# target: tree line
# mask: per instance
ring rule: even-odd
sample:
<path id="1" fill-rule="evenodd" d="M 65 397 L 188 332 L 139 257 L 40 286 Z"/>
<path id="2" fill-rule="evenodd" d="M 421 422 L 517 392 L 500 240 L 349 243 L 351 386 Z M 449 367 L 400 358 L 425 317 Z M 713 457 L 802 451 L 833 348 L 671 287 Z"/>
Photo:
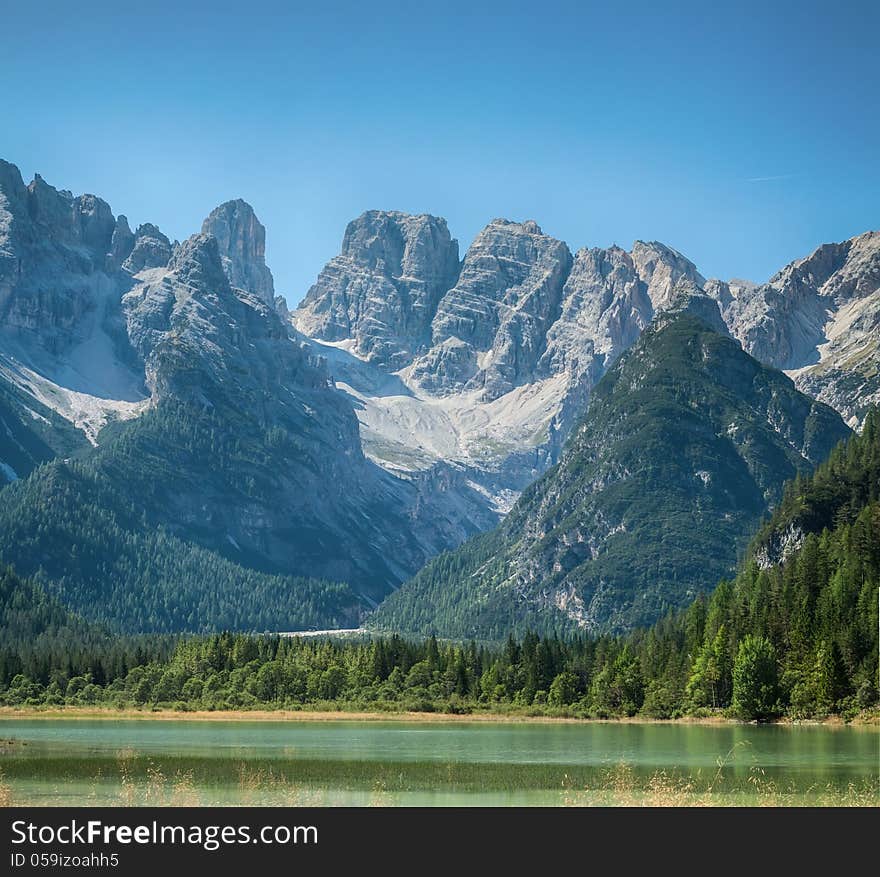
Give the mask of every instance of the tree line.
<path id="1" fill-rule="evenodd" d="M 652 626 L 623 636 L 539 636 L 530 632 L 500 644 L 439 642 L 434 636 L 415 642 L 396 636 L 350 640 L 298 638 L 227 633 L 187 637 L 156 636 L 117 637 L 79 620 L 39 587 L 7 570 L 0 577 L 0 702 L 9 705 L 102 705 L 185 709 L 330 708 L 464 712 L 513 711 L 592 717 L 644 715 L 657 718 L 724 713 L 745 718 L 849 716 L 878 706 L 878 587 L 880 583 L 880 416 L 871 412 L 862 433 L 840 446 L 812 476 L 792 481 L 776 513 L 760 532 L 740 573 L 682 611 L 672 612 Z"/>

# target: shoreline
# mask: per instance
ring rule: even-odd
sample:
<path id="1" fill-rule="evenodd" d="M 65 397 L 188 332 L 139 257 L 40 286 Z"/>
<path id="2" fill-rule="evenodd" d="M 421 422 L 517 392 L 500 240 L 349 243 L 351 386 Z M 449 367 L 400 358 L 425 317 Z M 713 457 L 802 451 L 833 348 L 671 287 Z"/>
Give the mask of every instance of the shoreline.
<path id="1" fill-rule="evenodd" d="M 756 724 L 722 716 L 655 719 L 645 717 L 623 717 L 606 719 L 482 712 L 466 714 L 451 713 L 308 710 L 195 710 L 191 711 L 123 709 L 73 706 L 57 707 L 5 707 L 0 707 L 0 720 L 27 719 L 51 720 L 56 719 L 221 722 L 332 722 L 337 721 L 370 722 L 447 723 L 578 724 L 713 725 L 717 726 Z M 869 715 L 846 722 L 838 716 L 808 720 L 780 719 L 768 724 L 789 726 L 866 727 L 880 729 L 880 715 Z"/>

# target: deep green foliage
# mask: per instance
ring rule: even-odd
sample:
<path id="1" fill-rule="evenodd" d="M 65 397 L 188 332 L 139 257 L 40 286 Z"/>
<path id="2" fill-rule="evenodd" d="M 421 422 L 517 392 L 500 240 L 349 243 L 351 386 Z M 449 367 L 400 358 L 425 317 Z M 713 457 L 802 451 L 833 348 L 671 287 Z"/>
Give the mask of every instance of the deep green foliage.
<path id="1" fill-rule="evenodd" d="M 772 643 L 766 637 L 748 634 L 739 645 L 733 669 L 732 710 L 739 718 L 747 720 L 765 720 L 774 716 L 778 711 L 778 678 L 777 655 Z"/>
<path id="2" fill-rule="evenodd" d="M 73 614 L 35 583 L 17 577 L 9 567 L 0 569 L 0 685 L 8 687 L 14 678 L 19 680 L 14 698 L 18 703 L 36 697 L 40 703 L 55 704 L 63 702 L 62 691 L 67 691 L 70 679 L 90 680 L 94 692 L 102 685 L 148 660 L 166 660 L 173 650 L 176 641 L 167 637 L 124 636 L 113 635 Z"/>
<path id="3" fill-rule="evenodd" d="M 69 422 L 0 376 L 0 465 L 0 482 L 0 486 L 16 478 L 23 478 L 40 464 L 59 456 L 67 457 L 88 445 L 84 435 Z"/>
<path id="4" fill-rule="evenodd" d="M 232 440 L 213 423 L 210 413 L 197 414 L 183 406 L 168 403 L 148 412 L 132 424 L 119 425 L 94 454 L 84 460 L 54 460 L 4 490 L 0 504 L 0 557 L 23 575 L 34 577 L 68 606 L 85 617 L 128 632 L 201 632 L 226 629 L 260 631 L 350 626 L 357 620 L 359 602 L 347 585 L 256 568 L 227 541 L 228 557 L 210 544 L 211 534 L 226 534 L 222 522 L 195 523 L 183 533 L 169 522 L 169 507 L 192 491 L 182 478 L 209 480 L 211 467 L 230 470 L 240 466 L 240 491 L 259 496 L 270 487 L 249 476 L 243 456 L 255 451 Z M 262 457 L 254 469 L 266 469 Z M 223 508 L 222 495 L 215 502 Z M 191 461 L 203 460 L 199 468 Z"/>
<path id="5" fill-rule="evenodd" d="M 756 541 L 753 555 L 733 581 L 722 581 L 710 597 L 699 596 L 686 610 L 668 614 L 653 626 L 622 637 L 540 637 L 532 632 L 497 645 L 439 643 L 434 637 L 411 643 L 397 636 L 367 640 L 302 639 L 224 634 L 173 641 L 165 636 L 122 641 L 86 628 L 43 591 L 7 573 L 0 579 L 3 613 L 0 617 L 0 701 L 9 704 L 102 704 L 217 709 L 221 708 L 331 706 L 434 711 L 515 710 L 604 717 L 637 714 L 661 718 L 723 710 L 758 721 L 782 713 L 796 717 L 852 714 L 878 706 L 878 588 L 880 584 L 880 506 L 877 477 L 880 454 L 880 415 L 871 413 L 861 436 L 855 436 L 810 478 L 801 479 Z M 798 518 L 800 544 L 770 566 L 755 559 L 767 546 L 767 533 L 790 532 L 791 508 L 820 508 L 824 512 Z"/>
<path id="6" fill-rule="evenodd" d="M 183 540 L 160 527 L 139 526 L 137 511 L 102 491 L 102 484 L 73 462 L 39 470 L 27 481 L 6 489 L 33 493 L 32 515 L 24 519 L 14 515 L 14 510 L 0 507 L 0 557 L 15 560 L 17 568 L 41 581 L 46 589 L 62 598 L 65 604 L 91 620 L 103 622 L 121 631 L 151 632 L 200 631 L 225 628 L 263 631 L 278 626 L 285 630 L 349 623 L 356 600 L 344 584 L 263 573 L 248 569 L 206 549 Z M 51 479 L 51 487 L 42 495 L 42 488 Z"/>

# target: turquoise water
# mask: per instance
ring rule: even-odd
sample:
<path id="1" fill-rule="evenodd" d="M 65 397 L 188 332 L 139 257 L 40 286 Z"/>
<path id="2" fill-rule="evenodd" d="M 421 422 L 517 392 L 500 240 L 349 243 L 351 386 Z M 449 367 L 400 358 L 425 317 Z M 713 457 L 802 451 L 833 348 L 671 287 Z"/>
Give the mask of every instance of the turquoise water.
<path id="1" fill-rule="evenodd" d="M 876 729 L 851 727 L 658 724 L 356 721 L 212 721 L 162 720 L 4 719 L 0 721 L 0 768 L 7 797 L 15 804 L 237 804 L 466 805 L 648 803 L 878 803 L 880 735 Z"/>

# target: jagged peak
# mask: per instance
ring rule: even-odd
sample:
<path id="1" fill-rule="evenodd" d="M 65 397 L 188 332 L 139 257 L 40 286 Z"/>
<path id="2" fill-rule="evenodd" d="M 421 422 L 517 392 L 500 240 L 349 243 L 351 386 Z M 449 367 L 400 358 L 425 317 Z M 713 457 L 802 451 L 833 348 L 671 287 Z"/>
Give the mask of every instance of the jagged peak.
<path id="1" fill-rule="evenodd" d="M 253 293 L 271 306 L 274 302 L 274 281 L 271 272 L 265 263 L 266 230 L 258 218 L 252 206 L 240 197 L 223 203 L 214 209 L 203 222 L 201 231 L 216 238 L 223 268 L 231 285 Z"/>
<path id="2" fill-rule="evenodd" d="M 643 249 L 650 250 L 668 255 L 690 262 L 680 251 L 662 242 L 654 240 L 646 241 L 637 238 L 633 243 L 632 250 Z"/>
<path id="3" fill-rule="evenodd" d="M 219 249 L 217 240 L 213 235 L 205 233 L 198 233 L 192 235 L 177 246 L 174 256 L 169 264 L 169 270 L 176 270 L 187 262 L 192 260 L 201 261 L 208 258 L 219 262 Z"/>
<path id="4" fill-rule="evenodd" d="M 617 260 L 631 262 L 631 256 L 629 252 L 615 243 L 607 247 L 593 246 L 586 246 L 579 248 L 574 254 L 575 261 L 587 259 L 594 261 Z"/>
<path id="5" fill-rule="evenodd" d="M 678 250 L 668 245 L 658 241 L 649 241 L 635 240 L 631 252 L 634 259 L 638 261 L 648 261 L 652 255 L 664 262 L 677 263 L 699 280 L 700 284 L 706 281 L 699 272 L 695 264 Z"/>
<path id="6" fill-rule="evenodd" d="M 26 190 L 26 188 L 19 168 L 14 164 L 0 158 L 0 190 L 9 194 L 9 190 L 14 190 L 20 193 Z"/>
<path id="7" fill-rule="evenodd" d="M 389 219 L 396 222 L 419 221 L 425 221 L 438 224 L 445 227 L 448 224 L 445 218 L 429 213 L 409 213 L 404 211 L 379 209 L 367 209 L 349 223 L 349 225 L 355 225 L 363 223 L 373 222 L 383 219 Z"/>
<path id="8" fill-rule="evenodd" d="M 498 217 L 490 221 L 483 230 L 481 234 L 493 229 L 500 228 L 515 234 L 546 236 L 540 226 L 535 220 L 529 219 L 521 222 L 507 219 L 502 217 Z"/>
<path id="9" fill-rule="evenodd" d="M 864 257 L 871 257 L 880 252 L 880 231 L 869 230 L 853 237 L 837 242 L 828 242 L 820 244 L 808 255 L 790 262 L 772 276 L 766 286 L 777 287 L 783 285 L 794 275 L 809 277 L 820 285 L 826 281 L 846 264 L 851 257 L 857 254 Z"/>
<path id="10" fill-rule="evenodd" d="M 411 214 L 394 210 L 380 210 L 375 209 L 365 211 L 346 225 L 341 251 L 342 255 L 372 264 L 377 257 L 382 258 L 387 262 L 386 243 L 393 243 L 393 249 L 397 250 L 408 241 L 418 237 L 423 229 L 433 229 L 439 232 L 441 239 L 447 238 L 450 246 L 454 245 L 457 258 L 457 241 L 450 236 L 446 219 L 430 214 Z"/>
<path id="11" fill-rule="evenodd" d="M 658 314 L 654 322 L 660 325 L 673 320 L 685 313 L 697 318 L 709 328 L 718 333 L 729 336 L 729 331 L 722 317 L 718 302 L 691 280 L 683 277 L 678 280 L 674 287 L 669 307 Z"/>
<path id="12" fill-rule="evenodd" d="M 68 202 L 73 201 L 74 196 L 70 190 L 64 189 L 59 189 L 47 182 L 40 173 L 35 173 L 32 181 L 28 184 L 27 189 L 36 201 L 36 204 L 45 203 L 49 200 Z"/>
<path id="13" fill-rule="evenodd" d="M 154 238 L 170 246 L 171 244 L 169 239 L 157 226 L 152 223 L 142 223 L 137 228 L 135 232 L 135 237 L 139 239 L 144 238 Z M 122 215 L 120 218 L 125 219 Z"/>
<path id="14" fill-rule="evenodd" d="M 224 219 L 228 221 L 241 217 L 252 218 L 265 236 L 265 229 L 259 221 L 251 204 L 243 199 L 235 197 L 220 204 L 211 211 L 202 223 L 202 233 L 212 233 L 211 228 L 215 223 Z"/>
<path id="15" fill-rule="evenodd" d="M 136 232 L 130 236 L 131 246 L 127 247 L 129 253 L 122 264 L 123 268 L 131 273 L 135 274 L 145 269 L 163 267 L 167 265 L 174 251 L 171 243 L 166 235 L 155 225 L 151 223 L 143 223 L 138 226 Z"/>
<path id="16" fill-rule="evenodd" d="M 201 233 L 191 236 L 174 249 L 167 268 L 190 285 L 199 286 L 216 291 L 228 290 L 229 286 L 227 278 L 224 272 L 217 240 L 213 235 Z"/>

